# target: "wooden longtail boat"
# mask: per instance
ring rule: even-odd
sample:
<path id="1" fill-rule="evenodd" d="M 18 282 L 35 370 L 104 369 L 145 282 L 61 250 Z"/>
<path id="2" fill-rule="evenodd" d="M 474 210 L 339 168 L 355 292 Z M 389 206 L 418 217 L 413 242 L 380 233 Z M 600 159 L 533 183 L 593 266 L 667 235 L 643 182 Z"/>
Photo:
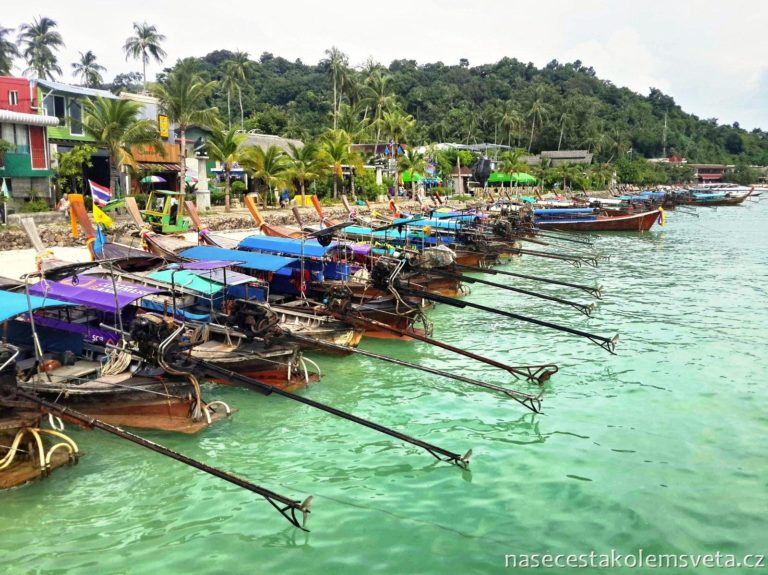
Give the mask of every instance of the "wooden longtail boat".
<path id="1" fill-rule="evenodd" d="M 61 430 L 42 427 L 43 415 L 35 404 L 18 399 L 14 395 L 17 384 L 16 359 L 20 350 L 8 344 L 0 343 L 0 489 L 11 488 L 35 479 L 47 477 L 53 470 L 67 464 L 76 463 L 80 454 L 76 443 Z M 58 421 L 52 418 L 51 423 Z"/>
<path id="2" fill-rule="evenodd" d="M 43 293 L 43 297 L 29 295 L 29 306 L 26 294 L 1 291 L 3 329 L 8 341 L 20 347 L 22 351 L 15 365 L 20 375 L 17 386 L 115 424 L 189 433 L 197 432 L 223 416 L 203 401 L 197 381 L 192 377 L 170 375 L 138 358 L 129 348 L 105 352 L 105 344 L 117 344 L 119 336 L 111 331 L 85 327 L 76 321 L 77 304 Z M 111 295 L 94 292 L 88 293 L 89 305 L 116 306 Z M 36 284 L 29 287 L 33 292 Z"/>
<path id="3" fill-rule="evenodd" d="M 534 223 L 538 228 L 546 230 L 573 231 L 647 231 L 660 219 L 662 212 L 656 210 L 635 214 L 619 216 L 604 216 L 598 215 L 592 219 L 580 218 L 555 218 L 547 219 L 535 218 Z"/>

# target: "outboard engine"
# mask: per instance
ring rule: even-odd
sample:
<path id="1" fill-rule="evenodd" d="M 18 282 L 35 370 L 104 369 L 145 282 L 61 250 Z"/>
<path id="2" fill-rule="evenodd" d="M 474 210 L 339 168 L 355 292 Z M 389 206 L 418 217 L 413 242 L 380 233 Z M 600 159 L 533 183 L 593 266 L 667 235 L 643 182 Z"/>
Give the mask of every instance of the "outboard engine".
<path id="1" fill-rule="evenodd" d="M 158 315 L 152 314 L 143 314 L 136 317 L 132 322 L 130 326 L 130 335 L 131 339 L 135 344 L 140 355 L 147 360 L 156 360 L 158 348 L 162 342 L 168 338 L 174 331 L 173 325 Z"/>

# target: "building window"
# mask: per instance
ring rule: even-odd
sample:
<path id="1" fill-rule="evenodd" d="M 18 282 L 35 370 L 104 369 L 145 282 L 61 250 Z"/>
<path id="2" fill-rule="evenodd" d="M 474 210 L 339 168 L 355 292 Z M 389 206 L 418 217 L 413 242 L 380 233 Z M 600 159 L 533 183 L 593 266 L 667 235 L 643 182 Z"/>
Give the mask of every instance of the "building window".
<path id="1" fill-rule="evenodd" d="M 65 97 L 50 95 L 45 98 L 44 108 L 45 106 L 46 115 L 57 117 L 63 123 L 66 117 L 65 110 Z"/>
<path id="2" fill-rule="evenodd" d="M 9 94 L 9 104 L 10 106 L 14 106 L 18 105 L 18 92 L 16 91 L 9 91 L 8 96 Z"/>
<path id="3" fill-rule="evenodd" d="M 82 118 L 82 106 L 79 100 L 70 97 L 69 102 L 70 133 L 73 135 L 83 135 Z"/>

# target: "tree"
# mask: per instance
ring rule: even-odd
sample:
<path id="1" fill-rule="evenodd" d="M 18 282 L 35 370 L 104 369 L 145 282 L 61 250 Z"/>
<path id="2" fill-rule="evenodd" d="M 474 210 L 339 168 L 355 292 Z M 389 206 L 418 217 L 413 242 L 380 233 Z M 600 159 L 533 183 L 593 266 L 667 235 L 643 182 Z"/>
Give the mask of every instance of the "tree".
<path id="1" fill-rule="evenodd" d="M 34 18 L 32 24 L 24 24 L 20 26 L 19 42 L 23 47 L 22 54 L 28 65 L 26 73 L 35 73 L 40 79 L 53 79 L 53 73 L 62 74 L 57 58 L 53 52 L 64 46 L 63 38 L 57 30 L 57 22 L 47 17 Z"/>
<path id="2" fill-rule="evenodd" d="M 57 182 L 60 189 L 74 193 L 78 193 L 83 187 L 85 179 L 84 167 L 92 167 L 92 157 L 97 151 L 95 147 L 85 144 L 73 147 L 70 151 L 56 154 L 57 164 Z"/>
<path id="3" fill-rule="evenodd" d="M 544 119 L 550 113 L 550 106 L 545 103 L 539 96 L 532 104 L 527 116 L 531 118 L 531 133 L 528 147 L 528 151 L 531 151 L 537 119 L 541 126 Z"/>
<path id="4" fill-rule="evenodd" d="M 375 143 L 377 148 L 380 142 L 381 126 L 381 120 L 385 112 L 394 108 L 396 100 L 392 86 L 392 81 L 390 76 L 382 73 L 379 69 L 374 69 L 374 71 L 367 77 L 363 100 L 362 101 L 366 106 L 370 106 L 373 111 L 373 119 L 372 124 L 376 125 L 376 138 Z"/>
<path id="5" fill-rule="evenodd" d="M 309 143 L 302 147 L 289 142 L 288 145 L 291 164 L 290 173 L 291 179 L 299 182 L 299 188 L 302 200 L 302 205 L 304 205 L 305 195 L 305 182 L 319 179 L 327 170 L 327 168 L 319 157 L 319 149 L 317 144 Z"/>
<path id="6" fill-rule="evenodd" d="M 264 197 L 263 206 L 267 206 L 268 200 L 272 193 L 273 189 L 288 182 L 290 177 L 291 161 L 282 149 L 274 145 L 270 145 L 266 150 L 258 146 L 249 146 L 244 149 L 241 155 L 241 166 L 245 169 L 256 179 L 264 183 L 268 187 L 268 192 Z"/>
<path id="7" fill-rule="evenodd" d="M 79 76 L 86 87 L 96 87 L 104 83 L 101 74 L 106 68 L 97 63 L 95 54 L 90 49 L 85 53 L 79 52 L 80 56 L 80 60 L 72 64 L 73 72 L 75 76 Z"/>
<path id="8" fill-rule="evenodd" d="M 427 166 L 427 161 L 425 155 L 412 149 L 407 149 L 400 158 L 399 161 L 400 168 L 405 172 L 409 173 L 411 182 L 411 193 L 412 199 L 416 199 L 416 174 L 421 173 L 423 174 Z"/>
<path id="9" fill-rule="evenodd" d="M 21 55 L 15 43 L 6 38 L 7 34 L 13 30 L 0 26 L 0 76 L 4 76 L 11 75 L 11 71 L 13 67 L 13 60 Z"/>
<path id="10" fill-rule="evenodd" d="M 244 114 L 241 84 L 246 81 L 246 74 L 251 65 L 247 52 L 236 51 L 229 60 L 225 62 L 224 75 L 223 83 L 226 87 L 228 100 L 228 114 L 229 112 L 229 90 L 233 87 L 237 89 L 240 111 L 240 116 L 241 120 L 240 127 L 244 130 Z"/>
<path id="11" fill-rule="evenodd" d="M 328 56 L 328 72 L 332 79 L 333 91 L 333 129 L 337 129 L 337 118 L 341 100 L 341 93 L 337 99 L 337 94 L 344 80 L 346 69 L 348 65 L 348 56 L 335 46 L 333 46 L 329 49 L 325 50 L 325 54 Z"/>
<path id="12" fill-rule="evenodd" d="M 161 46 L 161 43 L 166 40 L 165 36 L 158 33 L 156 26 L 150 25 L 146 22 L 140 23 L 134 21 L 133 26 L 135 35 L 127 38 L 123 47 L 127 61 L 129 57 L 142 60 L 143 70 L 142 75 L 145 92 L 147 88 L 146 67 L 152 57 L 159 64 L 167 55 Z"/>
<path id="13" fill-rule="evenodd" d="M 230 128 L 229 131 L 213 130 L 206 144 L 206 150 L 209 156 L 212 160 L 220 162 L 224 170 L 225 176 L 225 211 L 230 213 L 231 170 L 233 164 L 240 161 L 243 149 L 242 145 L 247 138 L 246 134 L 240 133 L 235 129 Z"/>
<path id="14" fill-rule="evenodd" d="M 362 163 L 358 155 L 351 151 L 351 138 L 345 131 L 336 129 L 326 132 L 321 139 L 320 150 L 320 156 L 334 176 L 333 183 L 333 195 L 334 199 L 338 197 L 338 184 L 343 175 L 343 165 L 350 165 L 361 166 Z"/>
<path id="15" fill-rule="evenodd" d="M 218 118 L 218 110 L 214 107 L 207 107 L 206 100 L 211 94 L 216 86 L 216 81 L 206 82 L 197 74 L 184 67 L 179 67 L 168 75 L 166 82 L 155 86 L 153 92 L 158 99 L 161 110 L 168 116 L 169 122 L 176 125 L 180 134 L 180 178 L 183 186 L 186 175 L 186 131 L 190 125 L 196 125 L 214 130 L 219 129 L 221 124 Z"/>
<path id="16" fill-rule="evenodd" d="M 529 170 L 528 169 L 528 164 L 520 159 L 526 154 L 526 151 L 518 148 L 512 150 L 506 151 L 500 155 L 500 172 L 510 175 L 510 188 L 512 183 L 511 180 L 513 174 Z"/>
<path id="17" fill-rule="evenodd" d="M 158 152 L 162 152 L 163 148 L 156 123 L 152 120 L 140 119 L 141 104 L 127 100 L 98 97 L 94 100 L 85 100 L 83 126 L 86 134 L 94 138 L 98 146 L 106 148 L 109 154 L 109 164 L 111 187 L 116 193 L 119 187 L 118 181 L 120 169 L 125 165 L 134 165 L 133 150 L 135 146 L 150 145 Z"/>
<path id="18" fill-rule="evenodd" d="M 557 149 L 559 152 L 562 143 L 566 126 L 571 126 L 573 122 L 572 116 L 567 112 L 563 112 L 560 116 L 559 122 L 560 126 L 560 132 Z"/>
<path id="19" fill-rule="evenodd" d="M 508 100 L 503 103 L 501 113 L 500 124 L 505 130 L 508 138 L 507 145 L 512 146 L 512 136 L 517 133 L 517 132 L 523 124 L 523 118 L 520 112 L 516 108 L 513 102 Z"/>

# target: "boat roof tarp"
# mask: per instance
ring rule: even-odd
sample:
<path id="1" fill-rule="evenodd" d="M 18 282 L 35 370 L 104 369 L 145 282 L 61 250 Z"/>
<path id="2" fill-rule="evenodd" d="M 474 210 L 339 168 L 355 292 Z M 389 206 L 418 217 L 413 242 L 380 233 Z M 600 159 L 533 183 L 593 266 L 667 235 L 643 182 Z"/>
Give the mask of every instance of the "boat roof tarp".
<path id="1" fill-rule="evenodd" d="M 5 321 L 29 311 L 29 305 L 30 303 L 33 311 L 43 308 L 71 306 L 71 303 L 51 298 L 46 298 L 30 295 L 30 300 L 28 303 L 26 294 L 22 293 L 4 291 L 0 290 L 0 321 Z"/>
<path id="2" fill-rule="evenodd" d="M 206 295 L 216 294 L 225 288 L 224 273 L 221 269 L 209 270 L 176 270 L 166 269 L 154 272 L 148 276 L 153 280 L 163 282 L 187 289 Z M 226 273 L 226 285 L 238 285 L 255 281 L 253 277 L 229 270 Z"/>
<path id="3" fill-rule="evenodd" d="M 123 281 L 114 281 L 110 279 L 87 276 L 80 276 L 76 278 L 67 278 L 60 281 L 54 281 L 44 280 L 29 287 L 30 293 L 49 298 L 53 298 L 82 305 L 97 310 L 114 313 L 117 307 L 121 309 L 144 297 L 165 292 L 164 290 Z"/>
<path id="4" fill-rule="evenodd" d="M 256 252 L 252 252 L 222 248 L 210 246 L 196 246 L 183 251 L 180 255 L 186 258 L 205 260 L 238 260 L 244 262 L 238 265 L 239 267 L 261 271 L 273 272 L 294 264 L 300 261 L 296 258 L 292 258 Z"/>
<path id="5" fill-rule="evenodd" d="M 237 249 L 277 253 L 298 257 L 314 257 L 321 258 L 338 247 L 338 242 L 332 242 L 327 246 L 323 246 L 319 244 L 318 240 L 314 239 L 305 240 L 293 238 L 275 237 L 259 235 L 254 235 L 242 239 Z"/>
<path id="6" fill-rule="evenodd" d="M 200 271 L 205 271 L 229 267 L 242 263 L 241 261 L 217 260 L 197 260 L 199 261 L 184 262 L 177 264 L 181 269 Z"/>

